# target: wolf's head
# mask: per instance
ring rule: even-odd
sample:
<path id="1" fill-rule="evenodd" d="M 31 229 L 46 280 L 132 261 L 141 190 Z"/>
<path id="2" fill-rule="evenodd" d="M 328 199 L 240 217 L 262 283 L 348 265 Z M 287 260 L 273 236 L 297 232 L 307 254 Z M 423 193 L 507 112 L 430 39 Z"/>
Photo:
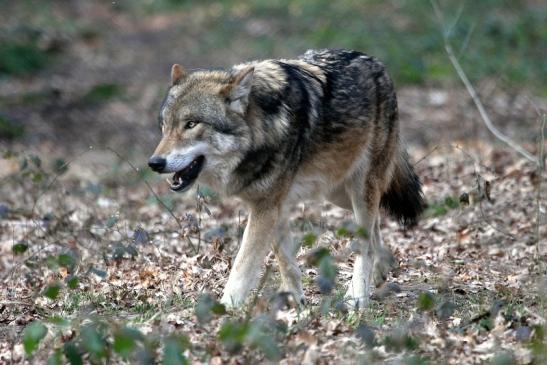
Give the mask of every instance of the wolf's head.
<path id="1" fill-rule="evenodd" d="M 227 182 L 227 176 L 237 165 L 248 142 L 248 126 L 244 119 L 247 109 L 254 71 L 252 66 L 243 67 L 231 73 L 220 71 L 200 71 L 189 74 L 179 65 L 175 64 L 171 71 L 171 86 L 161 108 L 159 115 L 159 122 L 162 133 L 162 138 L 148 163 L 151 169 L 159 173 L 175 173 L 169 181 L 172 191 L 184 192 L 199 178 L 203 178 L 206 183 L 215 187 Z"/>

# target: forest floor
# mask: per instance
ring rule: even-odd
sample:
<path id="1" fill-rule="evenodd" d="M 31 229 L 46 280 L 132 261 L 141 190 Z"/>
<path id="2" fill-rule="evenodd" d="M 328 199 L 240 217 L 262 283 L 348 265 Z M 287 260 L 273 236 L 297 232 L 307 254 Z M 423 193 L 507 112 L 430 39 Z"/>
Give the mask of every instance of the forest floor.
<path id="1" fill-rule="evenodd" d="M 268 260 L 268 277 L 258 297 L 246 311 L 214 315 L 201 313 L 206 292 L 216 299 L 224 286 L 245 222 L 245 207 L 236 201 L 216 199 L 205 191 L 202 198 L 193 193 L 174 197 L 155 179 L 150 184 L 171 211 L 158 203 L 138 172 L 124 167 L 98 182 L 74 176 L 69 172 L 57 178 L 58 171 L 51 172 L 36 158 L 29 158 L 22 172 L 3 179 L 3 196 L 1 228 L 2 273 L 0 311 L 2 324 L 0 359 L 18 362 L 24 358 L 21 330 L 32 321 L 40 320 L 52 327 L 36 357 L 41 358 L 72 338 L 89 318 L 130 326 L 158 339 L 177 332 L 189 337 L 187 356 L 193 362 L 256 363 L 266 351 L 262 346 L 274 346 L 270 357 L 290 363 L 373 361 L 406 362 L 409 356 L 434 363 L 482 363 L 493 357 L 514 357 L 517 363 L 540 363 L 536 356 L 545 356 L 545 343 L 540 329 L 545 326 L 545 264 L 547 260 L 545 223 L 539 226 L 540 244 L 537 239 L 538 171 L 506 148 L 476 146 L 486 157 L 479 163 L 471 153 L 458 146 L 437 149 L 416 164 L 430 206 L 417 227 L 407 232 L 386 218 L 381 225 L 385 242 L 395 254 L 399 265 L 382 288 L 376 289 L 370 308 L 359 314 L 344 308 L 341 295 L 351 272 L 351 214 L 328 204 L 300 203 L 292 211 L 292 233 L 307 246 L 298 252 L 308 304 L 299 308 L 284 308 L 274 290 L 279 274 L 271 256 Z M 241 337 L 235 346 L 220 335 L 219 328 L 247 320 L 265 324 L 274 343 L 255 344 L 251 335 Z M 322 295 L 315 281 L 322 273 L 309 257 L 319 247 L 327 247 L 338 271 L 334 291 Z M 60 287 L 60 292 L 50 296 L 48 288 Z M 79 278 L 73 289 L 70 278 Z"/>

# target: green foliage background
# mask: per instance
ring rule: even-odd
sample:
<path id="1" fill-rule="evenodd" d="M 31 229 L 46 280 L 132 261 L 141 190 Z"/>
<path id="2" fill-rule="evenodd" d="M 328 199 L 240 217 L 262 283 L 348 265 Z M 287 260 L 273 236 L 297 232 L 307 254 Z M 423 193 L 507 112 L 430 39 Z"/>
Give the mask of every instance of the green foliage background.
<path id="1" fill-rule="evenodd" d="M 225 48 L 255 57 L 291 57 L 308 48 L 348 48 L 362 50 L 385 61 L 398 84 L 453 84 L 457 79 L 443 51 L 440 27 L 428 0 L 367 0 L 363 1 L 341 0 L 336 1 L 326 0 L 251 0 L 199 1 L 177 0 L 136 0 L 114 2 L 112 6 L 115 11 L 137 16 L 147 16 L 179 10 L 208 15 L 196 32 L 189 29 L 188 36 L 196 38 L 196 47 L 186 50 L 189 55 L 206 57 Z M 473 79 L 492 77 L 513 85 L 526 85 L 545 94 L 547 90 L 543 78 L 547 71 L 546 43 L 547 35 L 547 8 L 536 1 L 520 0 L 440 1 L 453 44 L 465 69 Z M 21 37 L 19 29 L 16 37 L 5 30 L 2 34 L 4 41 L 0 49 L 0 73 L 18 75 L 34 72 L 47 64 L 48 57 L 37 49 L 35 39 L 28 35 Z M 79 31 L 89 35 L 102 30 L 88 27 L 80 30 L 74 20 L 48 17 L 52 1 L 41 1 L 40 15 L 34 12 L 32 0 L 19 1 L 19 15 L 26 29 L 54 29 L 69 32 Z M 179 25 L 195 29 L 195 23 Z M 199 15 L 193 22 L 201 22 Z"/>

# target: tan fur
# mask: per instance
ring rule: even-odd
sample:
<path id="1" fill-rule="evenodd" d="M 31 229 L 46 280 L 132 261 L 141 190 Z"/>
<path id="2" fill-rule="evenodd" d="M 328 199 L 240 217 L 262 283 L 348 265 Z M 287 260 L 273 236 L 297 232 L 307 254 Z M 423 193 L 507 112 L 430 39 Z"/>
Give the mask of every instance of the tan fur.
<path id="1" fill-rule="evenodd" d="M 356 133 L 356 131 L 350 131 L 342 136 L 343 142 L 331 146 L 317 152 L 312 160 L 303 166 L 303 174 L 309 174 L 318 173 L 322 175 L 327 176 L 329 181 L 335 184 L 342 182 L 343 180 L 354 167 L 355 163 L 359 161 L 366 152 L 366 143 L 368 139 L 367 135 L 363 133 Z"/>

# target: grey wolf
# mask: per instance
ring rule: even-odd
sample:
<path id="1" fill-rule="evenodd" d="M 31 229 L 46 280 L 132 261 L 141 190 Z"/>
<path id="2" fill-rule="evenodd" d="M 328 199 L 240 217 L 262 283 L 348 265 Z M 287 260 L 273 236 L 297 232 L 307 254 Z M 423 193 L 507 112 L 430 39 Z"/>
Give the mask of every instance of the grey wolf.
<path id="1" fill-rule="evenodd" d="M 160 110 L 159 121 L 163 136 L 149 162 L 151 168 L 158 173 L 174 173 L 170 183 L 172 191 L 183 192 L 196 182 L 207 185 L 222 195 L 238 197 L 248 204 L 249 214 L 241 245 L 220 301 L 230 307 L 240 307 L 259 278 L 265 256 L 273 249 L 278 264 L 282 283 L 279 290 L 292 293 L 297 299 L 303 299 L 301 273 L 295 259 L 296 243 L 291 239 L 286 210 L 295 201 L 311 199 L 326 200 L 353 212 L 357 224 L 369 233 L 369 239 L 361 239 L 346 297 L 352 307 L 367 306 L 374 275 L 385 276 L 386 262 L 379 253 L 383 244 L 380 236 L 379 213 L 381 207 L 407 227 L 415 223 L 424 206 L 421 184 L 410 163 L 399 135 L 398 108 L 393 84 L 381 62 L 360 52 L 347 50 L 311 50 L 296 59 L 255 61 L 238 65 L 227 71 L 203 71 L 187 72 L 181 65 L 173 65 L 171 73 L 171 86 Z"/>

